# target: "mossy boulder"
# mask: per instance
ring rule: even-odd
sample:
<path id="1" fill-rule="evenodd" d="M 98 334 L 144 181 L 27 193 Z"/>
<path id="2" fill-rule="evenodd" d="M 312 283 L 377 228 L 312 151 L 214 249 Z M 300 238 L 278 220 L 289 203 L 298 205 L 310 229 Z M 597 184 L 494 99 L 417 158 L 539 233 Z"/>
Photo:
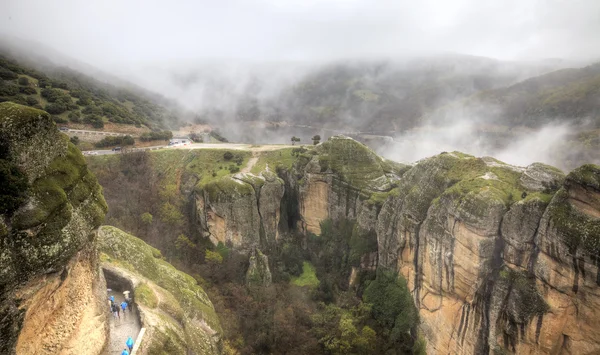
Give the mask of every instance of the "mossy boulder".
<path id="1" fill-rule="evenodd" d="M 2 329 L 1 339 L 6 339 L 0 347 L 0 353 L 10 353 L 24 310 L 16 311 L 14 307 L 19 303 L 10 301 L 14 292 L 34 277 L 62 270 L 77 253 L 94 241 L 94 231 L 101 223 L 107 211 L 107 206 L 102 195 L 102 189 L 88 169 L 81 153 L 69 140 L 67 136 L 60 133 L 46 112 L 8 102 L 0 104 L 0 153 L 4 168 L 9 165 L 11 169 L 2 169 L 3 180 L 7 180 L 7 173 L 14 175 L 13 169 L 17 169 L 22 178 L 22 187 L 12 192 L 21 196 L 20 203 L 5 214 L 0 215 L 0 296 L 3 301 L 0 310 L 0 318 L 5 319 L 4 325 L 13 325 Z"/>
<path id="2" fill-rule="evenodd" d="M 149 354 L 173 353 L 220 354 L 220 342 L 221 326 L 211 301 L 203 289 L 199 286 L 194 278 L 178 270 L 163 259 L 159 251 L 145 243 L 141 240 L 114 227 L 104 226 L 100 230 L 98 239 L 100 252 L 103 253 L 103 266 L 131 280 L 135 288 L 135 296 L 143 316 L 144 327 L 148 328 L 142 347 Z"/>

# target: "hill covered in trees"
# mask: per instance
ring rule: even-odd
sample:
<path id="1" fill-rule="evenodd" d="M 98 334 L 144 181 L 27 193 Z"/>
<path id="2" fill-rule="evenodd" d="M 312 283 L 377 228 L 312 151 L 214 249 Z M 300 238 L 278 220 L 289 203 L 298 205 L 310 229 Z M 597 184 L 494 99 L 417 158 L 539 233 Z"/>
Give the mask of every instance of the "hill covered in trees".
<path id="1" fill-rule="evenodd" d="M 9 101 L 44 110 L 51 114 L 55 122 L 60 123 L 74 122 L 88 124 L 96 128 L 101 128 L 108 122 L 135 125 L 139 127 L 146 126 L 152 129 L 176 127 L 180 118 L 180 113 L 169 107 L 158 100 L 156 96 L 152 97 L 143 92 L 127 88 L 113 86 L 71 69 L 64 67 L 37 66 L 24 64 L 28 61 L 17 60 L 6 53 L 0 51 L 0 102 Z"/>

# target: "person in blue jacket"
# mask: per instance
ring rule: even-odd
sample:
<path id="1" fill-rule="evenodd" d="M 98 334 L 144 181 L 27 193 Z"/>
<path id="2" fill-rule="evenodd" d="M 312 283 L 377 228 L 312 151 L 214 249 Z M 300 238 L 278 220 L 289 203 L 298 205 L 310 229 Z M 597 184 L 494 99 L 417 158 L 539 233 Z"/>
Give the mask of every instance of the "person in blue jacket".
<path id="1" fill-rule="evenodd" d="M 127 308 L 127 302 L 124 301 L 120 304 L 123 311 L 124 314 Z"/>
<path id="2" fill-rule="evenodd" d="M 126 348 L 122 351 L 121 355 L 130 355 L 127 349 Z"/>
<path id="3" fill-rule="evenodd" d="M 131 352 L 134 345 L 134 341 L 133 341 L 132 337 L 128 337 L 127 341 L 126 342 L 127 347 L 128 347 L 130 352 Z"/>

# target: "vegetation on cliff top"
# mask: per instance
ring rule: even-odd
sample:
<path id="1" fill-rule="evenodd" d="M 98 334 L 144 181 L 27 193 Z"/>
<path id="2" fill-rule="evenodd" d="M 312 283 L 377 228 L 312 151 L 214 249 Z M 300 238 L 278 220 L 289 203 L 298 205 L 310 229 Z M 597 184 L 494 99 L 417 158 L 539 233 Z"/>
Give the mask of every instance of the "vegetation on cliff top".
<path id="1" fill-rule="evenodd" d="M 576 185 L 596 191 L 591 192 L 595 194 L 600 194 L 600 167 L 595 165 L 585 165 L 569 173 L 565 181 L 565 187 L 560 190 L 552 200 L 549 209 L 552 222 L 556 227 L 562 236 L 571 253 L 575 253 L 580 246 L 586 252 L 597 258 L 600 254 L 600 219 L 588 215 L 574 207 L 569 200 L 569 189 L 576 188 Z"/>

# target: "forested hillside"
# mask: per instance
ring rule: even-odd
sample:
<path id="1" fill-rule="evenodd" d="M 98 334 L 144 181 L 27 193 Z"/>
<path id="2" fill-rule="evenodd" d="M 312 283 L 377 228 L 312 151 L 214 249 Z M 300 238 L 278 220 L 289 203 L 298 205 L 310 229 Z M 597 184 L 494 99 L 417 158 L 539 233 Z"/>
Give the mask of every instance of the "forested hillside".
<path id="1" fill-rule="evenodd" d="M 458 108 L 472 116 L 482 118 L 509 126 L 517 126 L 538 127 L 551 122 L 578 124 L 582 124 L 596 128 L 600 127 L 600 62 L 586 67 L 557 70 L 549 73 L 528 79 L 508 87 L 485 91 L 471 97 L 467 100 L 455 102 L 432 115 L 432 120 L 454 120 Z"/>
<path id="2" fill-rule="evenodd" d="M 159 104 L 141 94 L 128 89 L 116 87 L 99 81 L 93 78 L 65 67 L 49 69 L 45 67 L 41 69 L 26 65 L 0 52 L 0 102 L 9 101 L 44 110 L 51 114 L 55 122 L 62 124 L 70 122 L 87 124 L 95 128 L 102 128 L 106 122 L 135 125 L 139 127 L 146 126 L 152 129 L 176 126 L 179 119 L 178 114 L 173 110 Z"/>

